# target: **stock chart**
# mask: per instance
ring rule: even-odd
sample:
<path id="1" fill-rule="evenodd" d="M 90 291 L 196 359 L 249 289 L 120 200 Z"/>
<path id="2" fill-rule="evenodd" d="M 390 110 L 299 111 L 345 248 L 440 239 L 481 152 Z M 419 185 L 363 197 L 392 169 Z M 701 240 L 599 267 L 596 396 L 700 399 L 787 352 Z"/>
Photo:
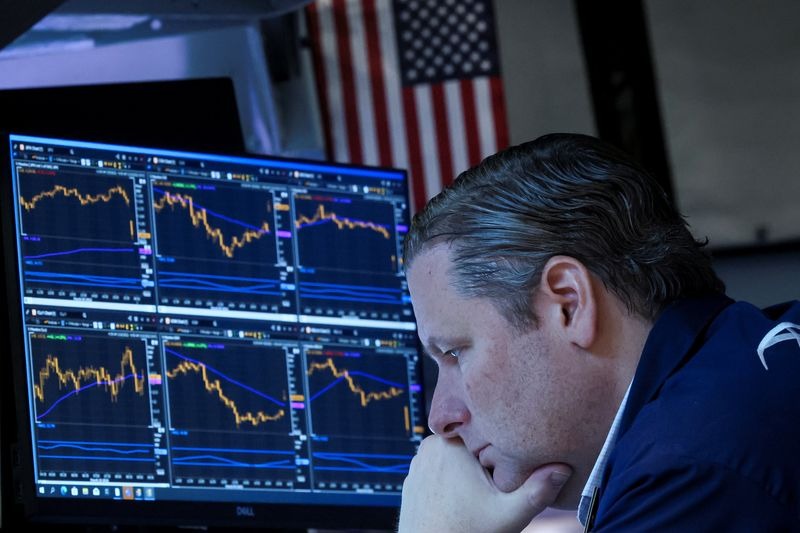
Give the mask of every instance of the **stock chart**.
<path id="1" fill-rule="evenodd" d="M 155 450 L 152 428 L 152 410 L 157 407 L 150 392 L 154 369 L 151 343 L 147 337 L 115 337 L 78 331 L 40 331 L 29 335 L 33 366 L 33 390 L 35 401 L 39 456 L 39 468 L 44 472 L 78 472 L 104 478 L 134 474 L 154 474 L 159 463 Z"/>
<path id="2" fill-rule="evenodd" d="M 363 200 L 346 196 L 298 195 L 295 200 L 299 274 L 299 296 L 301 309 L 310 313 L 356 314 L 363 317 L 398 319 L 402 308 L 407 302 L 403 299 L 404 291 L 399 281 L 401 274 L 398 265 L 398 243 L 394 207 L 390 202 L 375 200 Z"/>
<path id="3" fill-rule="evenodd" d="M 143 294 L 142 272 L 137 221 L 135 186 L 130 178 L 100 175 L 86 171 L 57 172 L 48 169 L 20 168 L 25 178 L 21 185 L 19 201 L 23 237 L 21 241 L 25 271 L 26 292 L 32 295 L 62 297 L 80 297 L 104 300 L 143 302 L 152 300 Z"/>
<path id="4" fill-rule="evenodd" d="M 382 353 L 367 349 L 307 349 L 306 375 L 308 384 L 315 482 L 322 486 L 349 484 L 358 482 L 396 488 L 406 474 L 414 449 L 407 445 L 416 430 L 414 426 L 418 413 L 412 411 L 413 404 L 408 397 L 419 386 L 409 381 L 414 370 L 411 361 L 402 354 Z"/>
<path id="5" fill-rule="evenodd" d="M 162 302 L 169 303 L 189 302 L 200 306 L 221 305 L 262 310 L 280 308 L 287 295 L 282 286 L 286 284 L 286 275 L 281 279 L 282 268 L 291 257 L 278 238 L 273 194 L 268 190 L 257 190 L 211 184 L 158 181 L 152 186 L 159 283 L 159 294 Z"/>
<path id="6" fill-rule="evenodd" d="M 164 347 L 167 365 L 165 375 L 168 381 L 173 447 L 173 467 L 176 477 L 185 481 L 201 479 L 210 484 L 246 481 L 261 484 L 282 482 L 289 485 L 294 477 L 295 455 L 291 434 L 303 430 L 303 420 L 293 410 L 291 398 L 297 394 L 290 380 L 292 347 L 288 346 L 267 346 L 245 342 L 193 339 L 195 340 L 166 340 Z"/>

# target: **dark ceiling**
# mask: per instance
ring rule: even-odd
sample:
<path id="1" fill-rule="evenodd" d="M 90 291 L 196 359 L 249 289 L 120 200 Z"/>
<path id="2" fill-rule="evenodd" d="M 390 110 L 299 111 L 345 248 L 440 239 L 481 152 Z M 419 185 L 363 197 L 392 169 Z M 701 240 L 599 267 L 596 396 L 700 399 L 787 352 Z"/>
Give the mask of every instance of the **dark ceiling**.
<path id="1" fill-rule="evenodd" d="M 309 0 L 46 0 L 0 0 L 0 54 L 7 56 L 35 53 L 82 42 L 97 45 L 216 28 L 277 17 L 307 4 Z"/>

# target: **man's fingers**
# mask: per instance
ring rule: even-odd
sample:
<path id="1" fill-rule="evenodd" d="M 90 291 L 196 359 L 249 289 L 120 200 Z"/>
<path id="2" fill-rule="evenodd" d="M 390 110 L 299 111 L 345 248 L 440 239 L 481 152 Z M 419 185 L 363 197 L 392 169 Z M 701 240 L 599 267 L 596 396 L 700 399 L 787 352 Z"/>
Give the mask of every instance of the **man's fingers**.
<path id="1" fill-rule="evenodd" d="M 555 502 L 561 490 L 572 475 L 572 470 L 569 466 L 561 464 L 552 464 L 540 468 L 533 472 L 522 486 L 509 495 L 513 497 L 515 501 L 513 508 L 515 512 L 522 513 L 518 517 L 520 523 L 526 524 L 533 518 Z"/>
<path id="2" fill-rule="evenodd" d="M 550 465 L 539 469 L 533 473 L 520 489 L 523 493 L 531 510 L 537 515 L 546 508 L 554 503 L 563 487 L 572 475 L 572 470 L 568 465 Z"/>

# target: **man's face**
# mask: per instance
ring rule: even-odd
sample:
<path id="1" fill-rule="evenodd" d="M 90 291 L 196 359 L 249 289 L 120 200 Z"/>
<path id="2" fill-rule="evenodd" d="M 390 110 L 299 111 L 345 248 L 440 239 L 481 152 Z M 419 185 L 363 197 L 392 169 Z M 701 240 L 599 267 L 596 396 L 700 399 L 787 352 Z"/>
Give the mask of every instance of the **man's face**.
<path id="1" fill-rule="evenodd" d="M 420 338 L 426 350 L 438 363 L 439 375 L 431 406 L 429 421 L 432 431 L 446 437 L 460 437 L 466 446 L 491 473 L 496 486 L 503 491 L 510 491 L 520 486 L 537 467 L 554 462 L 568 463 L 575 472 L 556 504 L 563 507 L 574 507 L 607 431 L 594 418 L 593 406 L 604 393 L 607 385 L 589 360 L 579 365 L 582 354 L 564 336 L 554 309 L 536 309 L 540 324 L 520 330 L 504 318 L 489 299 L 462 297 L 451 284 L 449 246 L 441 244 L 428 249 L 415 259 L 408 273 L 408 280 Z"/>

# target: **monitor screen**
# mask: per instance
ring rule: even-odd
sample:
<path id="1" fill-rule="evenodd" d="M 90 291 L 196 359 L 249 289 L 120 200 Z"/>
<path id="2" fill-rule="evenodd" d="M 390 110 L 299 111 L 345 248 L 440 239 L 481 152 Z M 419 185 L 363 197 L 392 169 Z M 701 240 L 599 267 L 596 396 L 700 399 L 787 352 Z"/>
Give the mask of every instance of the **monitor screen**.
<path id="1" fill-rule="evenodd" d="M 306 527 L 391 527 L 396 519 L 403 479 L 425 430 L 422 367 L 411 305 L 402 271 L 401 248 L 409 217 L 408 186 L 405 171 L 284 159 L 185 152 L 11 134 L 6 137 L 2 211 L 11 344 L 22 469 L 18 482 L 29 517 L 57 521 Z"/>

